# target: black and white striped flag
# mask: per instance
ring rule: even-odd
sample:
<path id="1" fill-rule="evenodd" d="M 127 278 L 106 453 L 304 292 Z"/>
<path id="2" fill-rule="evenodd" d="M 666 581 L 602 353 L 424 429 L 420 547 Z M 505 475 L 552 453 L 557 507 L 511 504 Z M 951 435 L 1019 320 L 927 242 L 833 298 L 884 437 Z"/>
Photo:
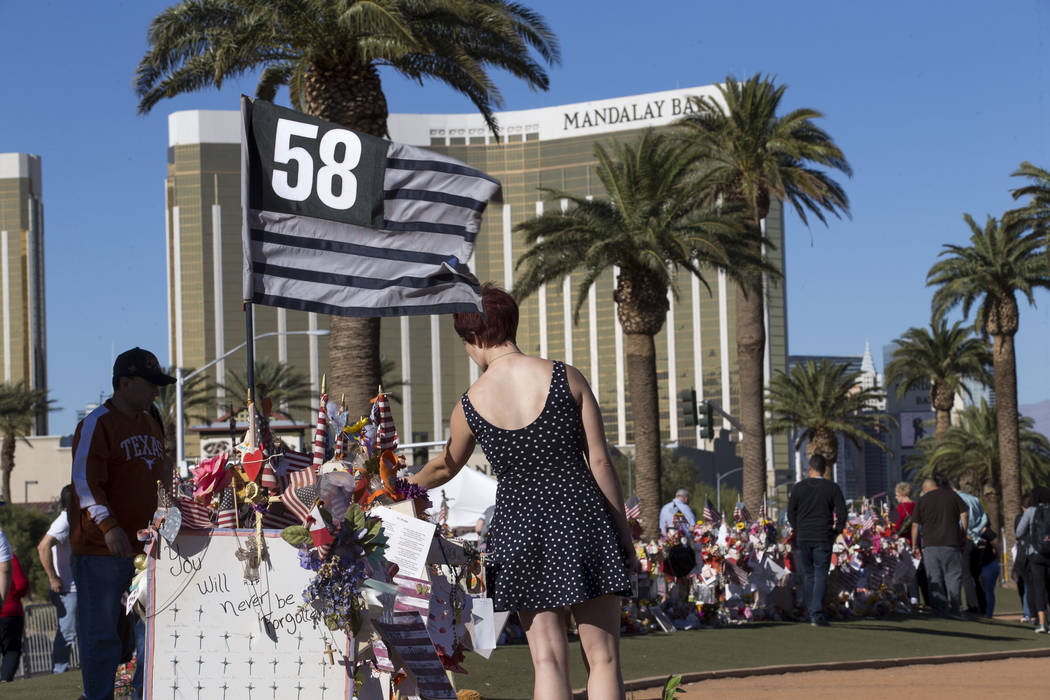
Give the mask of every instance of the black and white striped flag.
<path id="1" fill-rule="evenodd" d="M 485 207 L 501 186 L 495 179 L 456 160 L 412 146 L 390 142 L 259 100 L 242 99 L 242 132 L 243 283 L 244 299 L 254 303 L 335 315 L 390 316 L 481 311 L 480 286 L 468 266 Z"/>

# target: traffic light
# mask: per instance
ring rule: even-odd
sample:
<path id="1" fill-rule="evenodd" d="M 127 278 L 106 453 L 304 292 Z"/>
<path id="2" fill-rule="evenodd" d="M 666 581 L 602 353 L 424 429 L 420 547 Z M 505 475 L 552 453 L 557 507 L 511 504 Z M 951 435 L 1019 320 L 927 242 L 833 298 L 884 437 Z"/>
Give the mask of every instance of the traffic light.
<path id="1" fill-rule="evenodd" d="M 684 426 L 693 426 L 697 425 L 697 409 L 696 394 L 695 390 L 689 389 L 681 391 L 679 395 L 679 410 L 683 417 Z"/>
<path id="2" fill-rule="evenodd" d="M 705 401 L 699 408 L 697 416 L 697 424 L 700 430 L 699 433 L 701 439 L 710 439 L 714 437 L 714 424 L 713 407 L 710 402 Z"/>

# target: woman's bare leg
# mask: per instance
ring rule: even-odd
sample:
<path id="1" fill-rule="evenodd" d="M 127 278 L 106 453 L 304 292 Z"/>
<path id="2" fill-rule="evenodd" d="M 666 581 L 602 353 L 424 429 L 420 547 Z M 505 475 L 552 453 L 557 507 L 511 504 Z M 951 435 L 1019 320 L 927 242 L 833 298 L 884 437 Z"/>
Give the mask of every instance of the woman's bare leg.
<path id="1" fill-rule="evenodd" d="M 546 700 L 569 700 L 571 696 L 571 685 L 569 673 L 568 643 L 564 617 L 561 610 L 518 611 L 518 616 L 526 633 L 534 668 L 534 698 Z"/>
<path id="2" fill-rule="evenodd" d="M 618 596 L 607 595 L 571 606 L 577 624 L 583 653 L 589 670 L 587 688 L 589 700 L 622 700 L 625 696 L 620 666 L 619 645 L 621 600 Z"/>

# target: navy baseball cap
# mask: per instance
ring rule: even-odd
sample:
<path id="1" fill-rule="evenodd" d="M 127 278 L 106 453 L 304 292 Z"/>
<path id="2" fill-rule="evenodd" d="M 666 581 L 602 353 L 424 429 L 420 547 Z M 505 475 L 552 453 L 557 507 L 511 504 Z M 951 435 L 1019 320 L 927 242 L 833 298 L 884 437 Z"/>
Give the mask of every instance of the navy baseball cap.
<path id="1" fill-rule="evenodd" d="M 156 385 L 161 386 L 173 384 L 178 380 L 164 373 L 155 355 L 144 349 L 135 347 L 120 354 L 116 359 L 113 369 L 113 376 L 114 380 L 124 377 L 140 377 L 146 379 Z"/>

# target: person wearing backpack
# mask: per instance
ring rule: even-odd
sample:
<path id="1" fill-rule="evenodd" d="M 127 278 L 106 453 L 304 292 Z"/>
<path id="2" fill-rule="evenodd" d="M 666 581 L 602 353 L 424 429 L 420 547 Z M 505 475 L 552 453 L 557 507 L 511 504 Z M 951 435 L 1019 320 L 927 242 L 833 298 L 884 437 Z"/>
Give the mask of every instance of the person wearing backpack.
<path id="1" fill-rule="evenodd" d="M 1050 489 L 1041 487 L 1034 490 L 1032 494 L 1035 505 L 1026 509 L 1017 524 L 1015 533 L 1019 541 L 1024 541 L 1027 545 L 1027 558 L 1029 578 L 1028 582 L 1029 610 L 1037 615 L 1038 623 L 1035 633 L 1047 633 L 1048 580 L 1050 582 L 1050 563 Z"/>

